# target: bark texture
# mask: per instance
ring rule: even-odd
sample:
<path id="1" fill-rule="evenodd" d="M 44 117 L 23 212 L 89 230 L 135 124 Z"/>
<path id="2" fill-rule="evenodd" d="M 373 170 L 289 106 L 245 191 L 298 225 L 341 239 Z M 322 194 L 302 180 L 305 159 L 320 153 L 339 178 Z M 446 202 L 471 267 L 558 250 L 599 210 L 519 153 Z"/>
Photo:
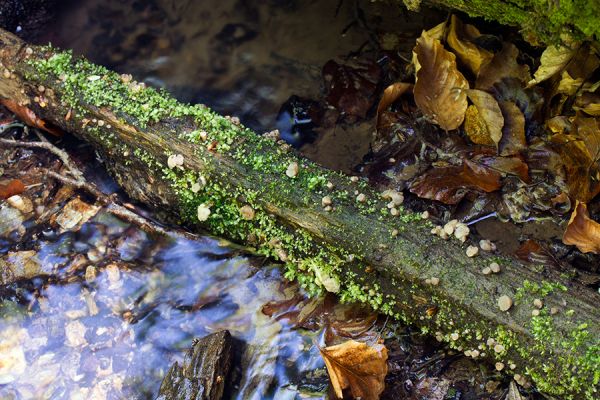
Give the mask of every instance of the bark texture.
<path id="1" fill-rule="evenodd" d="M 297 280 L 312 293 L 326 290 L 337 293 L 343 300 L 365 302 L 382 312 L 409 323 L 473 357 L 492 359 L 503 371 L 529 376 L 542 391 L 568 398 L 596 398 L 600 376 L 600 296 L 563 277 L 547 265 L 523 265 L 511 259 L 485 254 L 472 258 L 465 256 L 465 246 L 454 240 L 445 241 L 430 233 L 431 224 L 399 206 L 398 215 L 390 215 L 387 198 L 369 187 L 366 182 L 325 169 L 292 153 L 286 146 L 248 130 L 230 118 L 220 116 L 200 105 L 183 105 L 167 95 L 100 67 L 52 48 L 29 46 L 7 32 L 0 31 L 0 99 L 9 99 L 33 110 L 40 118 L 95 145 L 118 182 L 134 198 L 167 213 L 193 229 L 203 229 L 255 247 L 258 253 L 280 259 L 285 265 L 286 277 Z M 492 262 L 502 265 L 500 274 L 484 275 L 480 272 Z M 514 303 L 508 311 L 502 311 L 497 304 L 502 295 L 510 297 Z M 538 316 L 533 314 L 535 298 L 544 301 Z M 331 201 L 331 210 L 324 208 L 324 197 Z"/>

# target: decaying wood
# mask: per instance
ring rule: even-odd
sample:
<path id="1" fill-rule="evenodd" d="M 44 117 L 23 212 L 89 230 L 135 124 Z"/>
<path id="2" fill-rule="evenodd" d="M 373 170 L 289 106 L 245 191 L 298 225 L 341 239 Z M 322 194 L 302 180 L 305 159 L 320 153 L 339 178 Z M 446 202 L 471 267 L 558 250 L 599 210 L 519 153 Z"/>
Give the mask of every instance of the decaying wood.
<path id="1" fill-rule="evenodd" d="M 220 400 L 224 392 L 232 362 L 232 355 L 233 342 L 229 331 L 218 331 L 195 341 L 186 354 L 181 367 L 176 361 L 171 367 L 162 382 L 157 400 Z"/>
<path id="2" fill-rule="evenodd" d="M 130 80 L 50 48 L 30 47 L 9 33 L 0 32 L 0 99 L 10 99 L 33 110 L 42 119 L 93 144 L 104 157 L 107 167 L 131 197 L 172 215 L 193 229 L 202 229 L 256 247 L 257 251 L 283 260 L 288 276 L 296 278 L 311 290 L 320 287 L 336 293 L 343 299 L 365 302 L 449 343 L 451 347 L 472 357 L 493 359 L 500 371 L 529 376 L 543 391 L 568 398 L 594 398 L 597 392 L 600 363 L 600 295 L 582 287 L 548 267 L 523 265 L 515 260 L 484 254 L 471 258 L 465 255 L 465 246 L 454 240 L 445 241 L 430 233 L 431 225 L 408 211 L 388 212 L 389 201 L 362 181 L 329 171 L 301 158 L 269 138 L 261 138 L 230 119 L 218 116 L 205 108 L 184 106 Z M 503 268 L 499 274 L 485 275 L 480 272 L 495 261 Z M 501 310 L 497 302 L 506 295 L 513 303 L 508 311 Z M 539 298 L 544 303 L 540 311 L 533 301 Z"/>

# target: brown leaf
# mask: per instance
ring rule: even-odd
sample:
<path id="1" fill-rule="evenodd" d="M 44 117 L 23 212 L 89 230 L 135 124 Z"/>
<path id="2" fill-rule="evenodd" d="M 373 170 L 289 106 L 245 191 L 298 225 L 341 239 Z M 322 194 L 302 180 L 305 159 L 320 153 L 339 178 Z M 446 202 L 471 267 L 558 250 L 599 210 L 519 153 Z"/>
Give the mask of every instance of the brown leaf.
<path id="1" fill-rule="evenodd" d="M 526 82 L 530 80 L 529 68 L 525 65 L 518 64 L 517 59 L 519 52 L 516 46 L 504 41 L 502 50 L 498 53 L 494 55 L 493 59 L 489 62 L 481 67 L 479 74 L 478 74 L 475 87 L 479 89 L 486 90 L 490 88 L 497 82 L 507 77 L 517 78 L 520 82 Z"/>
<path id="2" fill-rule="evenodd" d="M 502 129 L 504 125 L 504 117 L 498 103 L 493 96 L 486 92 L 474 89 L 466 90 L 468 97 L 473 103 L 477 110 L 477 116 L 483 123 L 484 132 L 479 131 L 475 132 L 469 130 L 466 122 L 465 125 L 465 130 L 470 139 L 476 144 L 489 145 L 493 145 L 497 146 L 502 137 Z"/>
<path id="3" fill-rule="evenodd" d="M 0 103 L 7 107 L 10 111 L 14 113 L 17 117 L 27 125 L 36 128 L 43 130 L 55 136 L 62 136 L 63 132 L 59 129 L 51 126 L 48 126 L 45 121 L 37 117 L 37 115 L 30 109 L 28 107 L 19 105 L 18 103 L 12 100 L 8 99 L 0 99 Z"/>
<path id="4" fill-rule="evenodd" d="M 502 131 L 502 138 L 499 143 L 499 151 L 502 156 L 515 155 L 526 149 L 525 128 L 525 118 L 521 110 L 517 107 L 515 103 L 508 101 L 502 101 L 498 103 L 504 118 L 504 125 Z"/>
<path id="5" fill-rule="evenodd" d="M 524 242 L 520 246 L 515 253 L 518 258 L 523 261 L 536 264 L 542 264 L 546 265 L 559 266 L 560 264 L 548 249 L 541 245 L 535 240 L 528 239 Z"/>
<path id="6" fill-rule="evenodd" d="M 447 37 L 447 42 L 459 59 L 475 76 L 479 73 L 481 66 L 487 64 L 493 57 L 492 53 L 477 46 L 471 41 L 482 35 L 474 25 L 464 24 L 454 15 L 452 15 L 449 29 Z"/>
<path id="7" fill-rule="evenodd" d="M 581 252 L 585 253 L 592 252 L 597 254 L 600 253 L 600 224 L 589 217 L 589 215 L 586 204 L 578 201 L 572 214 L 562 240 L 566 245 L 575 245 Z"/>
<path id="8" fill-rule="evenodd" d="M 584 93 L 576 98 L 575 105 L 572 107 L 576 110 L 580 110 L 591 116 L 600 116 L 600 95 L 595 93 Z"/>
<path id="9" fill-rule="evenodd" d="M 385 110 L 393 104 L 400 96 L 413 88 L 413 84 L 401 82 L 396 82 L 385 89 L 377 107 L 377 128 L 381 127 L 380 120 L 380 113 Z"/>
<path id="10" fill-rule="evenodd" d="M 583 202 L 588 202 L 600 192 L 600 168 L 599 164 L 600 156 L 600 125 L 598 119 L 577 116 L 573 123 L 574 126 L 570 133 L 558 133 L 552 136 L 551 140 L 556 150 L 561 156 L 563 162 L 567 173 L 567 182 L 569 189 L 569 193 L 573 199 L 579 200 Z"/>
<path id="11" fill-rule="evenodd" d="M 14 179 L 5 184 L 0 184 L 0 199 L 6 199 L 14 195 L 18 195 L 25 191 L 25 187 L 21 180 Z"/>
<path id="12" fill-rule="evenodd" d="M 440 41 L 430 36 L 424 30 L 414 50 L 415 56 L 416 82 L 413 90 L 416 103 L 427 119 L 438 125 L 445 130 L 457 129 L 462 123 L 468 105 L 466 95 L 463 89 L 468 89 L 469 85 L 466 79 L 458 70 L 456 64 L 456 55 L 444 49 Z"/>
<path id="13" fill-rule="evenodd" d="M 319 349 L 325 362 L 335 394 L 339 399 L 343 399 L 343 390 L 349 388 L 353 397 L 365 400 L 377 400 L 384 389 L 385 385 L 384 379 L 388 372 L 387 361 L 387 348 L 381 344 L 370 346 L 365 343 L 350 340 L 340 344 Z"/>
<path id="14" fill-rule="evenodd" d="M 475 191 L 492 192 L 501 188 L 501 173 L 467 160 L 465 160 L 462 166 L 456 166 L 433 168 L 418 177 L 410 186 L 410 191 L 414 193 L 420 197 L 439 201 L 448 204 L 457 204 L 468 192 Z"/>
<path id="15" fill-rule="evenodd" d="M 530 181 L 528 164 L 518 157 L 504 157 L 483 155 L 474 157 L 472 161 L 503 174 L 514 175 L 520 178 L 524 183 L 529 183 Z"/>
<path id="16" fill-rule="evenodd" d="M 546 48 L 542 54 L 539 67 L 534 74 L 534 78 L 528 84 L 529 87 L 537 84 L 551 77 L 557 73 L 563 70 L 575 55 L 577 50 L 579 47 L 579 43 L 576 43 L 567 41 L 566 43 L 559 45 L 553 45 Z"/>

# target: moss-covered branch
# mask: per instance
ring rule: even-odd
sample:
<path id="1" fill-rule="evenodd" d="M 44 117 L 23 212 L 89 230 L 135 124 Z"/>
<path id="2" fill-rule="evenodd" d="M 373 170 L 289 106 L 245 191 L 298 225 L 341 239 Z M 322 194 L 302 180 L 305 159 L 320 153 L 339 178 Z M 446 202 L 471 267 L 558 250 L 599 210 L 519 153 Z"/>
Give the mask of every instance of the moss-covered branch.
<path id="1" fill-rule="evenodd" d="M 169 214 L 192 228 L 203 229 L 255 247 L 258 252 L 283 261 L 288 278 L 297 280 L 312 293 L 327 290 L 337 293 L 344 301 L 360 301 L 433 335 L 467 355 L 495 360 L 499 369 L 531 377 L 542 391 L 570 398 L 595 398 L 600 377 L 600 313 L 597 307 L 600 297 L 563 279 L 547 267 L 527 267 L 510 259 L 487 256 L 469 258 L 457 241 L 445 241 L 430 233 L 431 224 L 399 206 L 389 209 L 387 199 L 364 182 L 325 169 L 292 153 L 288 147 L 256 134 L 230 118 L 217 115 L 202 105 L 183 105 L 166 94 L 61 51 L 50 48 L 29 47 L 14 36 L 0 30 L 0 98 L 11 99 L 34 110 L 37 115 L 95 145 L 105 158 L 107 167 L 131 196 Z M 516 302 L 508 312 L 500 311 L 497 300 L 505 294 Z M 503 272 L 487 276 L 480 272 L 492 262 L 500 263 Z M 543 307 L 532 315 L 535 298 L 543 301 Z"/>
<path id="2" fill-rule="evenodd" d="M 581 39 L 600 40 L 600 2 L 585 0 L 480 0 L 424 0 L 423 3 L 438 7 L 461 11 L 473 17 L 480 17 L 506 25 L 516 26 L 521 28 L 526 39 L 533 42 L 542 42 L 550 44 L 559 42 L 562 35 L 566 34 Z M 401 0 L 410 9 L 415 10 L 421 5 L 421 0 Z"/>

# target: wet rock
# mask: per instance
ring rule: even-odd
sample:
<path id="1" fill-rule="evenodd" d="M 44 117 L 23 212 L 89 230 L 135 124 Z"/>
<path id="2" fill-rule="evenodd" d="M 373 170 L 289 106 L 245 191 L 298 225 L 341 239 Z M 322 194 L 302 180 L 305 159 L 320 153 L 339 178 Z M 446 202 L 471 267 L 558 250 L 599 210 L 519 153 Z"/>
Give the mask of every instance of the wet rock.
<path id="1" fill-rule="evenodd" d="M 22 234 L 26 230 L 23 226 L 23 222 L 24 218 L 20 211 L 12 207 L 7 204 L 0 205 L 0 237 L 8 237 L 12 233 L 16 231 Z"/>
<path id="2" fill-rule="evenodd" d="M 157 400 L 184 399 L 210 400 L 222 398 L 227 378 L 232 362 L 232 338 L 228 331 L 220 331 L 195 341 L 186 354 L 182 366 L 176 362 L 170 369 L 162 382 Z"/>
<path id="3" fill-rule="evenodd" d="M 37 257 L 37 253 L 31 249 L 27 251 L 11 252 L 0 258 L 0 285 L 5 285 L 16 281 L 20 279 L 29 279 L 44 274 L 41 264 Z"/>
<path id="4" fill-rule="evenodd" d="M 100 207 L 89 204 L 77 198 L 72 200 L 62 209 L 61 213 L 57 216 L 55 221 L 61 228 L 60 233 L 70 230 L 76 231 L 86 222 L 97 214 L 100 209 Z"/>

